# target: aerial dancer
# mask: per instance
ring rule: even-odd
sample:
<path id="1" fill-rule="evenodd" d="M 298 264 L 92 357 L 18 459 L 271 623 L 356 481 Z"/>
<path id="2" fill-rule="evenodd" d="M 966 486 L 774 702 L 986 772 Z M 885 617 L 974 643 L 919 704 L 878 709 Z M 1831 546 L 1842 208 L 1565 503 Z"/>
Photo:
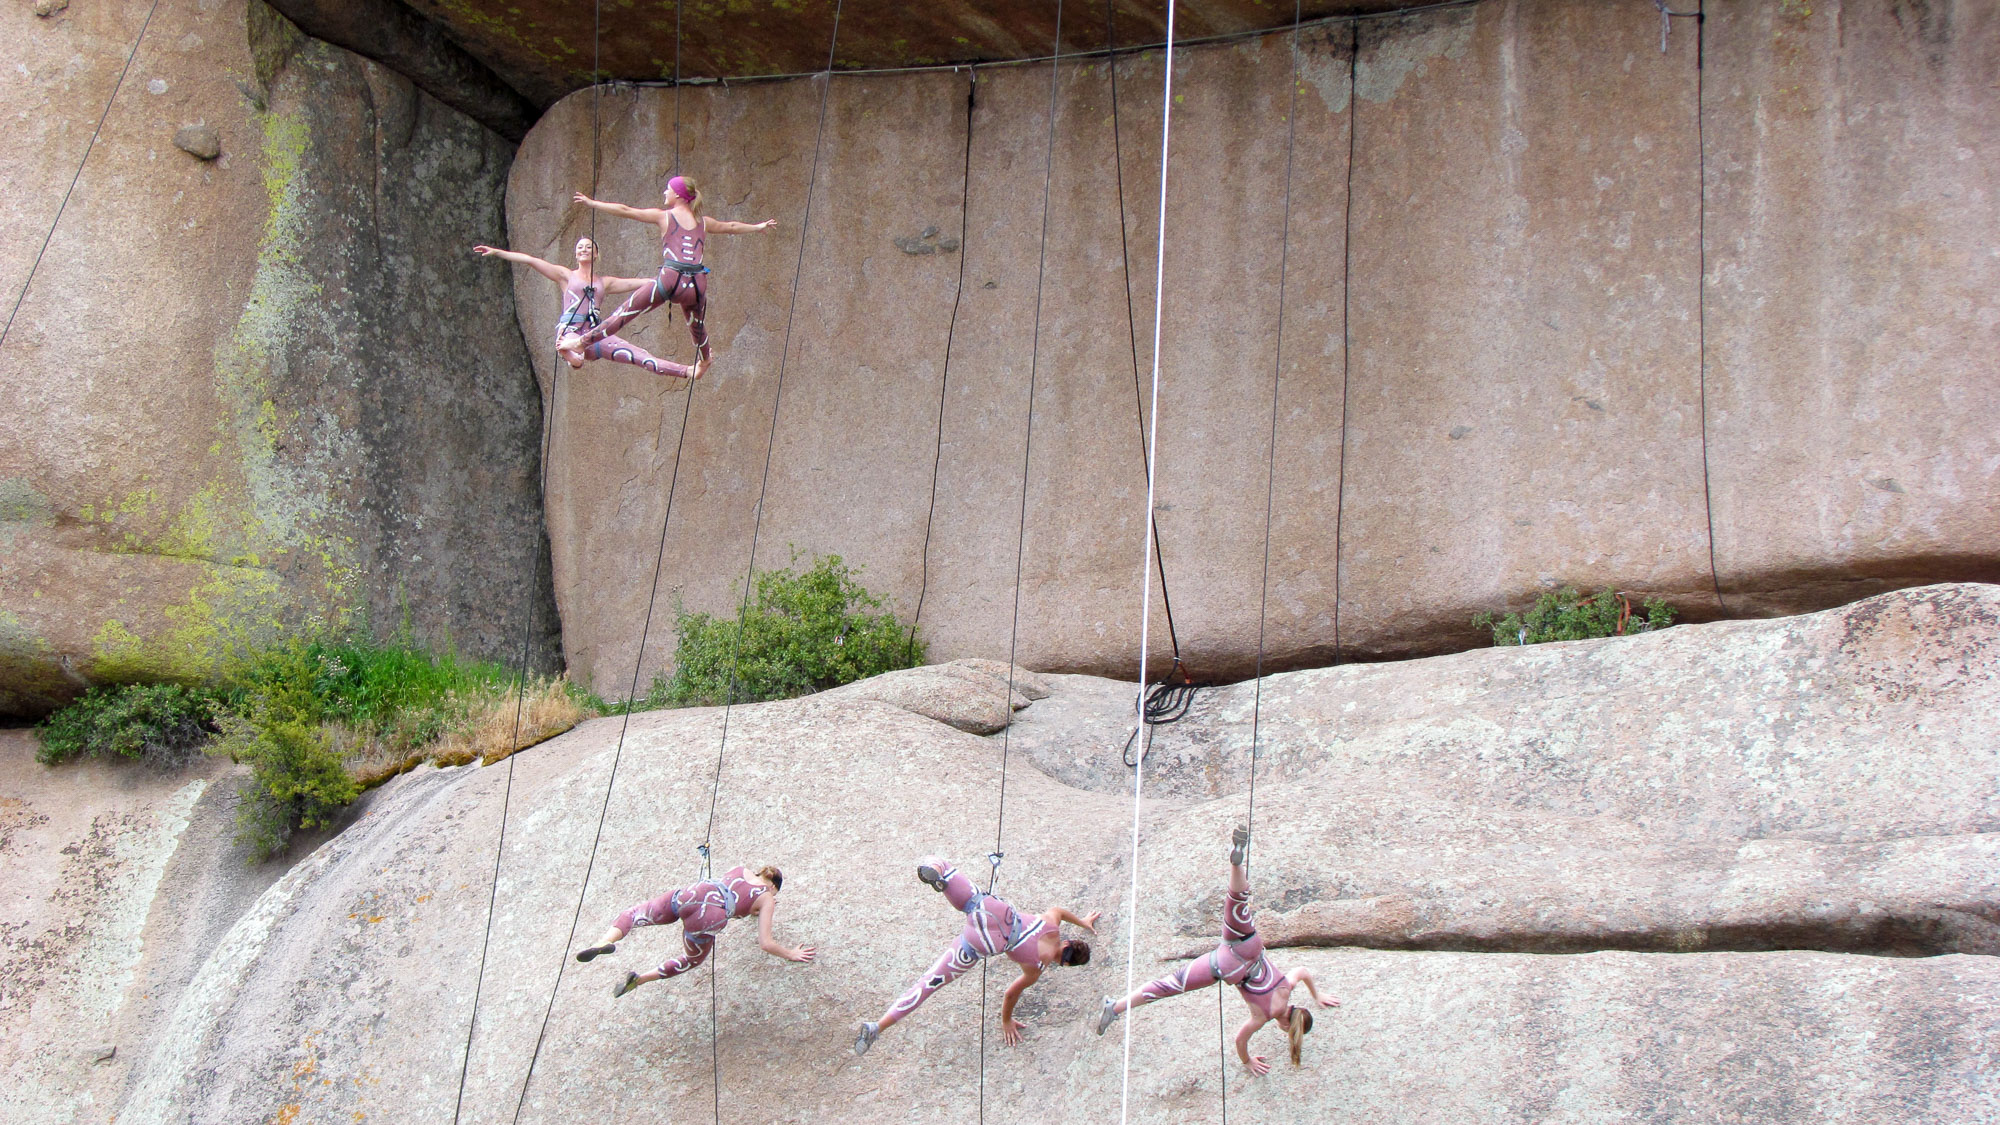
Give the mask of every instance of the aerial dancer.
<path id="1" fill-rule="evenodd" d="M 596 270 L 597 246 L 588 236 L 578 238 L 573 250 L 576 268 L 564 267 L 527 254 L 481 244 L 473 247 L 475 253 L 525 265 L 558 284 L 562 291 L 563 311 L 555 327 L 558 341 L 568 334 L 598 325 L 600 298 L 633 292 L 652 284 L 652 279 L 597 276 Z M 654 373 L 689 378 L 692 368 L 653 356 L 645 350 L 614 335 L 564 358 L 574 367 L 580 367 L 584 359 L 602 359 L 639 366 Z"/>
<path id="2" fill-rule="evenodd" d="M 743 234 L 771 229 L 777 224 L 773 219 L 754 224 L 713 219 L 702 214 L 701 192 L 689 178 L 672 176 L 663 192 L 663 208 L 640 208 L 596 200 L 578 191 L 573 200 L 611 215 L 655 225 L 662 235 L 662 265 L 656 277 L 601 323 L 585 331 L 573 331 L 558 343 L 566 357 L 612 335 L 641 313 L 670 302 L 682 309 L 699 356 L 690 377 L 700 379 L 713 359 L 705 324 L 708 267 L 702 264 L 706 233 Z"/>
<path id="3" fill-rule="evenodd" d="M 1005 1043 L 1019 1043 L 1023 1024 L 1012 1017 L 1019 996 L 1039 979 L 1044 969 L 1058 965 L 1079 966 L 1089 962 L 1090 946 L 1080 939 L 1062 940 L 1059 927 L 1066 922 L 1094 934 L 1099 911 L 1080 918 L 1062 907 L 1052 907 L 1038 915 L 1025 914 L 992 894 L 977 891 L 971 881 L 942 858 L 932 856 L 921 859 L 917 878 L 946 896 L 952 906 L 967 915 L 964 930 L 924 976 L 891 1004 L 878 1020 L 861 1024 L 854 1046 L 857 1055 L 865 1054 L 881 1033 L 914 1011 L 930 995 L 986 957 L 1003 953 L 1022 967 L 1020 976 L 1006 989 L 1001 1016 Z"/>
<path id="4" fill-rule="evenodd" d="M 635 928 L 679 922 L 683 925 L 684 953 L 647 972 L 628 972 L 612 995 L 619 998 L 642 984 L 679 975 L 701 965 L 711 953 L 716 937 L 732 918 L 744 918 L 755 912 L 759 917 L 758 945 L 767 953 L 788 961 L 810 963 L 817 951 L 808 945 L 793 949 L 776 942 L 772 935 L 776 898 L 784 879 L 778 868 L 766 865 L 750 878 L 741 865 L 714 879 L 707 879 L 628 909 L 619 915 L 596 944 L 575 954 L 582 963 L 615 952 L 617 943 Z"/>
<path id="5" fill-rule="evenodd" d="M 1237 1056 L 1253 1074 L 1263 1075 L 1271 1068 L 1265 1057 L 1249 1055 L 1248 1044 L 1252 1035 L 1266 1023 L 1274 1021 L 1288 1033 L 1291 1061 L 1300 1066 L 1303 1037 L 1313 1028 L 1312 1011 L 1289 1003 L 1295 987 L 1302 983 L 1321 1006 L 1337 1006 L 1340 1001 L 1319 996 L 1311 972 L 1301 967 L 1280 975 L 1264 955 L 1264 942 L 1252 924 L 1246 871 L 1249 837 L 1247 829 L 1238 826 L 1233 832 L 1229 888 L 1224 901 L 1224 939 L 1216 950 L 1185 965 L 1173 975 L 1146 984 L 1121 1001 L 1105 996 L 1096 1030 L 1100 1037 L 1119 1015 L 1133 1007 L 1221 982 L 1236 986 L 1252 1013 L 1234 1037 Z"/>

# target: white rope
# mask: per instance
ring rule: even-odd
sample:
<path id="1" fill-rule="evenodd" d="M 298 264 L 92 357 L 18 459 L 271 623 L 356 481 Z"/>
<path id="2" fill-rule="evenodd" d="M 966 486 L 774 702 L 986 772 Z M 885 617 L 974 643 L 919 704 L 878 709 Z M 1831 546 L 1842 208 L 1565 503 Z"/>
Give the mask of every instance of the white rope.
<path id="1" fill-rule="evenodd" d="M 1155 299 L 1152 351 L 1150 406 L 1148 418 L 1146 511 L 1142 539 L 1142 606 L 1138 688 L 1135 703 L 1135 720 L 1145 732 L 1144 705 L 1147 681 L 1157 444 L 1166 216 L 1174 52 L 1175 0 L 1167 0 L 1160 182 L 1157 229 Z M 1131 840 L 1131 876 L 1127 913 L 1128 943 L 1125 996 L 1131 996 L 1135 971 L 1139 841 L 1144 754 L 1143 748 L 1135 768 Z M 1128 1120 L 1129 1110 L 1131 1045 L 1133 1011 L 1125 1012 L 1121 1091 L 1120 1125 Z"/>

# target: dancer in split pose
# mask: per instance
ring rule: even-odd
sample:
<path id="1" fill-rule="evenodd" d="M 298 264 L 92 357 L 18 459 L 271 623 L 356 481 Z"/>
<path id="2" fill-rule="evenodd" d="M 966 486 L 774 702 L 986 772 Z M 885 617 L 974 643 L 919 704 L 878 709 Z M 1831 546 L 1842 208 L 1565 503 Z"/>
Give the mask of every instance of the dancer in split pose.
<path id="1" fill-rule="evenodd" d="M 598 276 L 596 272 L 597 246 L 589 237 L 580 237 L 574 245 L 575 268 L 561 266 L 531 255 L 484 245 L 473 246 L 474 253 L 526 265 L 560 286 L 563 296 L 563 311 L 556 325 L 556 339 L 597 326 L 601 298 L 633 292 L 653 284 L 653 279 Z M 600 359 L 635 365 L 651 372 L 685 378 L 691 374 L 692 368 L 657 357 L 612 334 L 565 358 L 572 367 L 580 367 L 583 361 Z"/>
<path id="2" fill-rule="evenodd" d="M 596 327 L 566 335 L 559 344 L 566 357 L 612 335 L 641 313 L 670 302 L 683 310 L 699 357 L 691 376 L 699 380 L 713 359 L 705 323 L 709 269 L 702 262 L 707 233 L 750 233 L 774 228 L 776 220 L 748 223 L 720 220 L 702 215 L 701 193 L 691 180 L 676 175 L 667 182 L 661 208 L 640 208 L 596 200 L 578 192 L 573 200 L 608 214 L 657 226 L 662 236 L 662 265 L 654 280 L 634 293 L 620 308 Z"/>
<path id="3" fill-rule="evenodd" d="M 617 943 L 635 928 L 679 921 L 683 927 L 684 953 L 647 972 L 628 972 L 613 994 L 618 998 L 642 984 L 679 975 L 701 965 L 711 953 L 716 937 L 731 919 L 759 915 L 759 947 L 769 954 L 793 962 L 810 963 L 817 952 L 810 945 L 792 949 L 776 942 L 772 935 L 776 899 L 784 878 L 776 867 L 766 866 L 750 877 L 741 865 L 714 879 L 708 879 L 632 907 L 620 914 L 596 944 L 575 954 L 580 963 L 615 952 Z"/>
<path id="4" fill-rule="evenodd" d="M 963 932 L 922 977 L 886 1009 L 878 1020 L 861 1024 L 854 1046 L 857 1055 L 866 1053 L 881 1033 L 911 1013 L 934 992 L 988 956 L 1004 954 L 1021 966 L 1021 974 L 1006 990 L 1001 1015 L 1004 1039 L 1010 1046 L 1020 1041 L 1023 1024 L 1012 1017 L 1018 998 L 1048 967 L 1085 965 L 1090 959 L 1090 946 L 1081 939 L 1062 940 L 1059 927 L 1065 922 L 1093 933 L 1099 911 L 1080 918 L 1062 907 L 1052 907 L 1038 915 L 1025 914 L 994 895 L 977 891 L 972 882 L 942 858 L 931 856 L 920 860 L 918 879 L 945 895 L 952 906 L 967 916 Z"/>
<path id="5" fill-rule="evenodd" d="M 1299 968 L 1280 974 L 1264 955 L 1264 942 L 1252 925 L 1248 879 L 1244 866 L 1248 856 L 1249 832 L 1240 826 L 1233 833 L 1229 888 L 1224 900 L 1224 938 L 1216 950 L 1185 965 L 1173 975 L 1150 982 L 1119 1001 L 1105 996 L 1096 1028 L 1101 1036 L 1119 1015 L 1137 1006 L 1220 982 L 1236 986 L 1252 1013 L 1234 1037 L 1237 1056 L 1253 1074 L 1264 1075 L 1270 1068 L 1265 1056 L 1249 1054 L 1250 1037 L 1266 1023 L 1274 1021 L 1288 1033 L 1292 1064 L 1300 1065 L 1303 1036 L 1314 1026 L 1311 1010 L 1290 1004 L 1295 987 L 1303 985 L 1321 1007 L 1338 1006 L 1338 1000 L 1320 997 L 1309 969 Z"/>

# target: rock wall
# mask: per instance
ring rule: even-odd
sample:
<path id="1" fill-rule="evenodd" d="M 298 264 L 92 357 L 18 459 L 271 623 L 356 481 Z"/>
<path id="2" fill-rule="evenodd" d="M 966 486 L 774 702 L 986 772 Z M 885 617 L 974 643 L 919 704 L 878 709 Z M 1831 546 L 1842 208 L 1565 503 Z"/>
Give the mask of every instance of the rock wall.
<path id="1" fill-rule="evenodd" d="M 500 196 L 513 147 L 380 67 L 303 37 L 256 0 L 167 0 L 159 6 L 0 353 L 0 708 L 0 714 L 38 714 L 98 679 L 200 675 L 289 622 L 362 620 L 385 632 L 407 621 L 420 636 L 478 654 L 518 653 L 523 608 L 536 599 L 552 623 L 545 585 L 530 585 L 543 546 L 534 452 L 542 416 L 512 317 L 511 280 L 468 255 L 472 242 L 501 240 Z M 0 7 L 0 45 L 21 64 L 0 77 L 13 117 L 0 151 L 13 187 L 0 202 L 0 284 L 10 301 L 21 289 L 149 6 L 135 2 Z M 185 126 L 205 128 L 218 149 L 206 160 L 175 144 Z M 546 626 L 536 648 L 546 665 L 555 639 Z"/>
<path id="2" fill-rule="evenodd" d="M 1914 582 L 2000 576 L 1999 323 L 1990 313 L 2000 203 L 1984 153 L 1999 148 L 2000 15 L 1986 5 L 1734 5 L 1708 20 L 1700 68 L 1693 24 L 1677 20 L 1665 50 L 1650 6 L 1495 0 L 1466 8 L 1310 30 L 1302 39 L 1288 239 L 1283 221 L 1290 59 L 1287 37 L 1185 51 L 1176 76 L 1158 465 L 1160 539 L 1179 643 L 1200 674 L 1245 674 L 1255 665 L 1273 373 L 1279 376 L 1267 650 L 1274 667 L 1448 650 L 1478 643 L 1472 613 L 1521 605 L 1560 582 L 1663 594 L 1692 619 L 1812 610 Z M 747 564 L 773 410 L 778 410 L 756 565 L 783 565 L 793 550 L 843 554 L 923 625 L 938 657 L 1008 651 L 1031 374 L 1035 387 L 1017 657 L 1032 667 L 1132 674 L 1137 649 L 1142 495 L 1139 373 L 1149 371 L 1161 59 L 1144 53 L 1110 67 L 1095 58 L 1057 69 L 1046 261 L 1041 201 L 1051 95 L 1048 66 L 982 69 L 968 117 L 968 71 L 835 79 L 815 178 L 812 174 L 820 82 L 578 93 L 555 105 L 525 141 L 507 189 L 514 246 L 555 258 L 593 222 L 566 199 L 591 185 L 593 122 L 601 120 L 601 196 L 650 204 L 677 151 L 720 216 L 781 221 L 779 233 L 711 240 L 716 373 L 684 403 L 677 386 L 605 363 L 562 378 L 547 500 L 567 656 L 582 679 L 621 692 L 632 671 L 669 495 L 662 603 L 727 612 Z M 658 259 L 648 228 L 598 218 L 610 269 L 644 275 Z M 521 330 L 548 370 L 552 287 L 517 276 Z M 630 335 L 685 359 L 685 330 L 657 317 Z M 809 179 L 815 183 L 794 321 L 787 321 Z M 671 665 L 665 620 L 657 620 L 641 679 Z M 1156 593 L 1154 668 L 1169 652 Z"/>
<path id="3" fill-rule="evenodd" d="M 1899 1125 L 1990 1120 L 2000 1057 L 2000 681 L 2000 587 L 1946 586 L 1899 592 L 1810 617 L 1270 676 L 1262 703 L 1268 770 L 1255 791 L 1255 921 L 1279 967 L 1308 966 L 1343 1007 L 1321 1013 L 1296 1070 L 1274 1030 L 1258 1034 L 1275 1070 L 1261 1079 L 1219 1062 L 1217 1002 L 1208 992 L 1143 1008 L 1130 1025 L 1133 1121 L 1213 1119 L 1226 1086 L 1231 1115 L 1259 1121 L 1499 1122 L 1754 1121 L 1782 1125 Z M 1129 949 L 1141 979 L 1168 973 L 1215 942 L 1229 828 L 1252 815 L 1243 764 L 1246 688 L 1232 689 L 1157 738 L 1149 762 L 1135 901 L 1129 898 L 1130 777 L 1116 766 L 1126 713 L 1077 718 L 1101 694 L 1131 698 L 1134 685 L 1022 673 L 1013 735 L 976 735 L 1009 709 L 1002 665 L 970 662 L 885 676 L 816 697 L 733 709 L 725 751 L 718 708 L 659 712 L 589 723 L 500 767 L 417 771 L 374 793 L 354 825 L 298 863 L 176 976 L 157 898 L 125 1007 L 170 982 L 173 1000 L 142 1029 L 76 1004 L 75 1040 L 117 1026 L 123 1082 L 95 1087 L 120 1122 L 447 1118 L 569 1121 L 649 1105 L 696 1117 L 711 1104 L 709 983 L 696 974 L 611 997 L 623 975 L 679 951 L 678 933 L 643 928 L 591 965 L 569 958 L 624 906 L 694 880 L 720 753 L 720 795 L 710 838 L 723 864 L 775 862 L 786 871 L 775 936 L 819 947 L 810 966 L 764 957 L 743 923 L 721 935 L 714 958 L 720 1099 L 744 1120 L 843 1121 L 1072 1121 L 1113 1119 L 1121 1106 L 1122 1026 L 1100 1040 L 1091 1031 L 1099 996 L 1123 991 Z M 952 982 L 857 1061 L 849 1050 L 856 1021 L 877 1015 L 960 930 L 960 919 L 912 877 L 916 857 L 937 850 L 978 867 L 1001 833 L 999 893 L 1020 905 L 1104 911 L 1089 966 L 1051 971 L 1022 1000 L 1025 1041 L 1006 1047 L 995 1024 L 1008 965 Z M 36 831 L 41 853 L 83 829 L 74 815 Z M 1035 739 L 1046 708 L 1075 719 L 1059 744 Z M 497 851 L 499 880 L 484 978 L 477 969 Z M 29 919 L 80 907 L 43 891 Z M 1608 673 L 1646 679 L 1645 693 L 1606 683 Z M 32 816 L 53 784 L 21 792 Z M 26 992 L 56 1008 L 60 984 Z"/>

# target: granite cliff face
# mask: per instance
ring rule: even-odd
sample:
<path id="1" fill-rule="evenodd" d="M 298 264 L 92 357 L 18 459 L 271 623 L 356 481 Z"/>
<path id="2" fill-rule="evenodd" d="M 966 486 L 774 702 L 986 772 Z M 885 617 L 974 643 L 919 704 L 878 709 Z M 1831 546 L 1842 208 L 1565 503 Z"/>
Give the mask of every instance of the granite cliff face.
<path id="1" fill-rule="evenodd" d="M 1146 1122 L 1213 1116 L 1225 1081 L 1232 1113 L 1263 1121 L 1503 1122 L 1702 1121 L 1883 1125 L 1990 1119 L 2000 1065 L 2000 677 L 2000 587 L 1939 585 L 1802 618 L 1685 627 L 1654 635 L 1279 675 L 1265 682 L 1253 876 L 1259 924 L 1279 965 L 1309 964 L 1344 1006 L 1321 1015 L 1301 1069 L 1218 1073 L 1216 1003 L 1207 993 L 1144 1008 L 1133 1025 L 1132 1112 Z M 622 907 L 694 879 L 724 716 L 701 709 L 636 715 L 619 751 L 619 720 L 594 721 L 503 766 L 412 773 L 371 796 L 352 824 L 266 888 L 224 881 L 227 777 L 118 787 L 5 758 L 0 843 L 35 903 L 7 937 L 4 1055 L 11 1109 L 50 1121 L 443 1120 L 452 1114 L 470 1028 L 464 1119 L 510 1120 L 550 1009 L 521 1120 L 574 1120 L 640 1104 L 706 1108 L 711 1100 L 707 981 L 684 977 L 613 1000 L 612 984 L 678 947 L 674 934 L 641 929 L 609 959 L 578 966 L 567 955 Z M 1133 914 L 1128 908 L 1130 779 L 1117 764 L 1132 685 L 1021 672 L 1007 702 L 1004 665 L 969 662 L 887 676 L 807 699 L 733 710 L 712 839 L 722 861 L 778 862 L 786 872 L 777 936 L 820 947 L 812 966 L 765 958 L 741 925 L 724 934 L 716 957 L 721 1098 L 739 1117 L 778 1121 L 964 1121 L 980 1102 L 980 975 L 952 983 L 859 1061 L 849 1051 L 853 1021 L 876 1014 L 958 930 L 955 916 L 911 876 L 915 857 L 939 849 L 974 865 L 991 849 L 1006 776 L 1000 892 L 1018 903 L 1105 910 L 1091 966 L 1051 973 L 1023 1002 L 1027 1041 L 1011 1049 L 988 1027 L 984 1108 L 994 1121 L 1072 1121 L 1118 1112 L 1122 1044 L 1090 1032 L 1098 995 L 1121 990 L 1130 934 L 1140 976 L 1161 974 L 1213 944 L 1228 827 L 1249 817 L 1245 688 L 1219 694 L 1153 742 Z M 486 976 L 475 982 L 503 800 L 508 809 Z M 1010 734 L 972 734 L 1012 707 Z"/>
<path id="2" fill-rule="evenodd" d="M 0 714 L 40 714 L 95 680 L 199 676 L 281 627 L 309 620 L 366 620 L 385 632 L 406 620 L 420 637 L 482 655 L 518 651 L 523 610 L 547 591 L 531 585 L 542 542 L 535 450 L 542 416 L 512 316 L 510 279 L 470 258 L 471 243 L 502 240 L 499 197 L 513 147 L 375 64 L 302 36 L 257 0 L 160 4 L 0 351 L 0 688 Z M 148 9 L 145 3 L 86 3 L 39 16 L 25 3 L 0 8 L 0 46 L 22 64 L 0 76 L 14 119 L 3 145 L 12 188 L 0 208 L 0 289 L 18 294 Z M 548 664 L 554 616 L 543 602 L 539 662 Z"/>
<path id="3" fill-rule="evenodd" d="M 1915 582 L 2000 577 L 2000 394 L 1993 172 L 1976 154 L 2000 150 L 2000 11 L 1976 4 L 1924 21 L 1897 4 L 1733 5 L 1709 17 L 1703 70 L 1686 21 L 1661 46 L 1659 14 L 1645 4 L 1495 2 L 1307 32 L 1295 103 L 1285 35 L 1180 54 L 1167 223 L 1157 516 L 1181 650 L 1203 676 L 1247 676 L 1256 662 L 1273 371 L 1279 376 L 1267 656 L 1276 668 L 1458 649 L 1482 642 L 1467 621 L 1565 582 L 1662 594 L 1695 619 L 1815 610 Z M 1134 675 L 1144 486 L 1135 373 L 1150 370 L 1161 62 L 1157 53 L 1119 59 L 1117 119 L 1105 60 L 1064 62 L 1057 77 L 1046 263 L 1040 206 L 1052 89 L 1047 65 L 979 70 L 940 73 L 834 78 L 816 180 L 811 173 L 820 81 L 578 93 L 554 105 L 525 141 L 507 189 L 515 245 L 553 256 L 594 228 L 616 272 L 646 274 L 658 259 L 651 230 L 569 206 L 592 182 L 593 137 L 601 138 L 600 196 L 649 203 L 674 164 L 703 180 L 717 214 L 781 222 L 779 233 L 711 241 L 716 372 L 687 405 L 665 382 L 606 363 L 563 378 L 547 499 L 569 663 L 582 680 L 623 686 L 631 671 L 670 493 L 663 590 L 696 610 L 727 611 L 747 563 L 773 410 L 778 412 L 757 566 L 784 565 L 791 550 L 840 553 L 923 624 L 940 658 L 1007 651 L 1031 373 L 1034 377 L 1019 659 L 1040 669 Z M 517 277 L 521 333 L 542 350 L 556 309 L 549 285 Z M 630 335 L 686 359 L 685 330 L 657 316 Z M 809 178 L 814 187 L 795 320 L 787 325 Z M 1289 113 L 1296 109 L 1289 238 L 1282 235 Z M 657 626 L 645 675 L 671 665 Z M 1168 654 L 1156 602 L 1154 668 Z"/>

